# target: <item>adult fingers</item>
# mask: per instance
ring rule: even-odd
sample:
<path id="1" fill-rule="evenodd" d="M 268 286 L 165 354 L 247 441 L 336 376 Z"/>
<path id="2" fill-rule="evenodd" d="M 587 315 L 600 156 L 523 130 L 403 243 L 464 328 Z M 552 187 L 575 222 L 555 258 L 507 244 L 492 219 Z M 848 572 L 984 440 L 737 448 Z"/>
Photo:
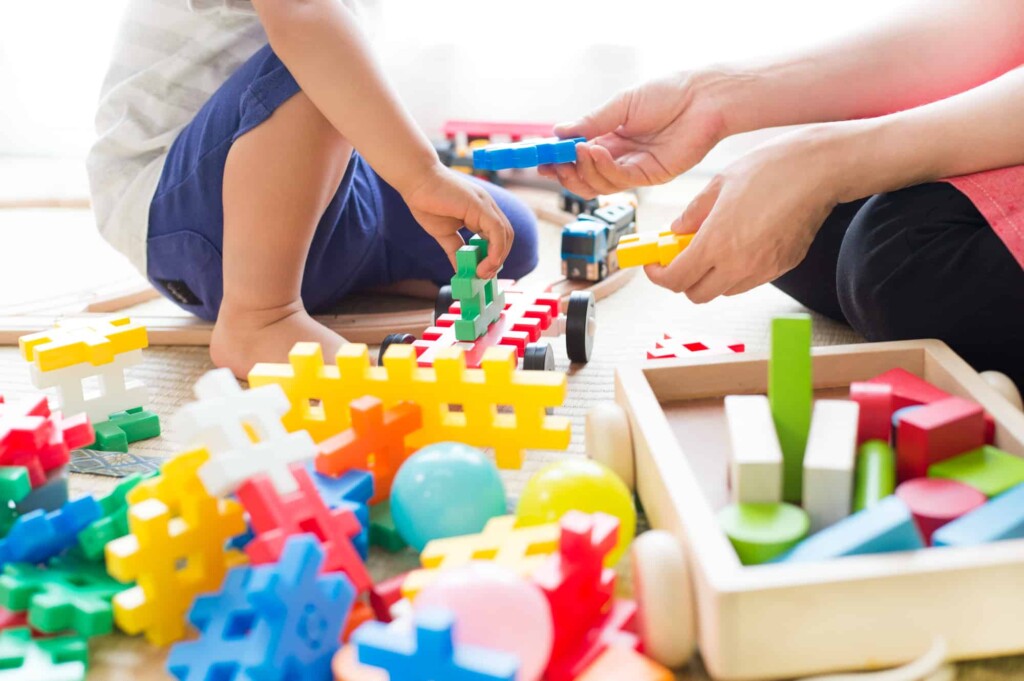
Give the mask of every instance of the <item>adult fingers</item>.
<path id="1" fill-rule="evenodd" d="M 713 179 L 688 205 L 680 216 L 671 224 L 671 231 L 681 234 L 695 234 L 708 217 L 715 206 L 721 190 L 721 183 Z"/>
<path id="2" fill-rule="evenodd" d="M 552 166 L 558 180 L 565 188 L 574 193 L 585 198 L 593 198 L 601 193 L 585 182 L 580 176 L 575 164 L 567 163 Z"/>
<path id="3" fill-rule="evenodd" d="M 604 104 L 576 121 L 555 125 L 554 132 L 560 138 L 581 136 L 589 139 L 612 131 L 625 123 L 634 91 L 630 89 L 618 93 Z"/>
<path id="4" fill-rule="evenodd" d="M 581 179 L 588 185 L 596 190 L 598 194 L 612 194 L 620 189 L 612 182 L 601 174 L 597 168 L 592 153 L 592 149 L 587 145 L 577 145 L 577 154 L 576 169 Z"/>
<path id="5" fill-rule="evenodd" d="M 588 145 L 596 171 L 616 187 L 618 191 L 651 184 L 650 179 L 641 167 L 632 163 L 617 163 L 609 150 L 601 146 Z"/>
<path id="6" fill-rule="evenodd" d="M 735 284 L 735 276 L 727 270 L 717 268 L 713 268 L 695 283 L 684 290 L 685 295 L 694 303 L 700 304 L 709 302 L 722 295 Z"/>

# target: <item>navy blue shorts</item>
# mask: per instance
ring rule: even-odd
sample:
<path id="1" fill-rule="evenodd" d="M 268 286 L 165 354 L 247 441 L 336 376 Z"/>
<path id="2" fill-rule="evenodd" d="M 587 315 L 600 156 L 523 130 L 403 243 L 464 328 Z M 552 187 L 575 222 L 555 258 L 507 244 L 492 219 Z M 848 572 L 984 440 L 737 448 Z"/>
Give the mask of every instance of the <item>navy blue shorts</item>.
<path id="1" fill-rule="evenodd" d="M 223 209 L 222 188 L 226 158 L 233 142 L 268 119 L 277 108 L 300 91 L 298 84 L 268 45 L 256 53 L 223 84 L 172 144 L 150 209 L 147 248 L 147 274 L 158 290 L 186 310 L 211 321 L 216 318 L 223 294 L 222 263 Z M 444 285 L 454 273 L 444 252 L 420 227 L 397 191 L 381 179 L 358 154 L 354 154 L 334 197 L 319 221 L 304 271 L 302 296 L 306 309 L 314 313 L 327 311 L 347 294 L 404 280 L 423 279 Z M 516 280 L 535 268 L 537 260 L 536 221 L 531 211 L 511 194 L 491 184 L 483 183 L 515 228 L 515 241 L 500 276 Z"/>

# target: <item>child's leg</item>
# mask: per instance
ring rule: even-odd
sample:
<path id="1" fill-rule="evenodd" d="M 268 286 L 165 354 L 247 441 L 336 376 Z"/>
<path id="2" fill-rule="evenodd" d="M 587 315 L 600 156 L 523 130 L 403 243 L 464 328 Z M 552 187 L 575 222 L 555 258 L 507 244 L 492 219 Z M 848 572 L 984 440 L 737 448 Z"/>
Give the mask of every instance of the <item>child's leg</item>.
<path id="1" fill-rule="evenodd" d="M 841 247 L 837 271 L 837 289 L 842 310 L 851 325 L 871 341 L 935 337 L 947 343 L 978 370 L 994 369 L 1005 372 L 1020 385 L 1024 385 L 1024 313 L 1024 271 L 968 198 L 948 183 L 933 183 L 876 196 L 867 201 L 852 222 Z"/>

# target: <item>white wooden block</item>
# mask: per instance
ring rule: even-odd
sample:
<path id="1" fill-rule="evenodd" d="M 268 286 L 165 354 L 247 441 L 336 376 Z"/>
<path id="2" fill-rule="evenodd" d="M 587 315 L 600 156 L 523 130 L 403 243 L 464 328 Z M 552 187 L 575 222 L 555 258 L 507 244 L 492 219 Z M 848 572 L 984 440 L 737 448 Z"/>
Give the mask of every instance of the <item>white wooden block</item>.
<path id="1" fill-rule="evenodd" d="M 768 398 L 763 395 L 733 395 L 724 398 L 731 450 L 730 462 L 732 497 L 735 503 L 776 503 L 781 501 L 782 492 L 783 458 L 771 413 Z"/>
<path id="2" fill-rule="evenodd" d="M 810 430 L 804 459 L 803 506 L 810 516 L 812 534 L 850 515 L 852 504 L 859 411 L 859 403 L 847 400 L 817 400 L 814 405 Z"/>

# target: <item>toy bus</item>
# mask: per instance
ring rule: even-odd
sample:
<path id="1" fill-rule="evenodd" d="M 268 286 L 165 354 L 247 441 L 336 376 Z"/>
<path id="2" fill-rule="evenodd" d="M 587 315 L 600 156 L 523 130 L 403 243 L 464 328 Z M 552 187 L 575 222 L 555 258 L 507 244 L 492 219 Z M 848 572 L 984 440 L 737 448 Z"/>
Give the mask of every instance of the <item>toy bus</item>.
<path id="1" fill-rule="evenodd" d="M 617 247 L 621 236 L 636 232 L 636 201 L 631 197 L 600 205 L 595 208 L 591 202 L 583 205 L 590 211 L 580 213 L 575 221 L 564 226 L 561 244 L 562 274 L 568 279 L 596 282 L 604 279 L 610 274 L 618 270 Z"/>

